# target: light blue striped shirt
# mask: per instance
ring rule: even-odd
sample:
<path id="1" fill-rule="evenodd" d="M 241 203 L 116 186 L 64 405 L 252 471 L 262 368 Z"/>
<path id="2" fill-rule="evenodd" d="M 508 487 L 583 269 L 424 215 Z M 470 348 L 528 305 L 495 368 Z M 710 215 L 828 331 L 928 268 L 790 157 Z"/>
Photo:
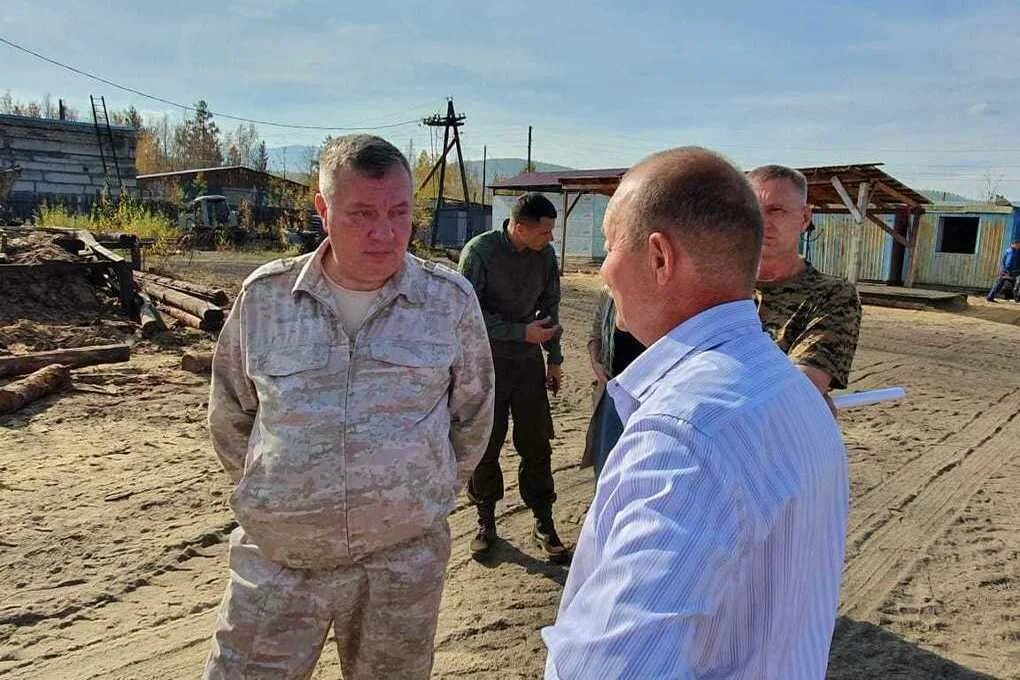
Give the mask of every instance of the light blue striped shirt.
<path id="1" fill-rule="evenodd" d="M 555 624 L 541 631 L 549 651 L 545 677 L 565 680 L 615 678 L 655 679 L 682 678 L 800 679 L 824 677 L 838 601 L 849 495 L 845 450 L 837 424 L 817 390 L 763 332 L 752 301 L 738 301 L 714 307 L 681 324 L 649 348 L 608 386 L 626 429 L 608 459 L 583 526 Z"/>

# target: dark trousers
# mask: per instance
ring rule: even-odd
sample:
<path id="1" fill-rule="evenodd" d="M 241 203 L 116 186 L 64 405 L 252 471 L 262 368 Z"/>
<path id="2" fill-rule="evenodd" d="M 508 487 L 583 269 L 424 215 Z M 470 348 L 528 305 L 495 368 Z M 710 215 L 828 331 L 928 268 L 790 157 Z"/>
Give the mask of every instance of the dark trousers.
<path id="1" fill-rule="evenodd" d="M 513 444 L 519 456 L 518 477 L 520 493 L 525 503 L 537 517 L 549 516 L 556 497 L 551 466 L 551 440 L 553 428 L 545 382 L 545 365 L 541 355 L 537 353 L 520 359 L 494 358 L 495 376 L 495 399 L 493 428 L 487 448 L 468 485 L 469 497 L 479 505 L 480 512 L 489 512 L 494 504 L 504 496 L 504 482 L 499 460 L 499 455 L 508 430 L 508 416 L 513 416 Z"/>
<path id="2" fill-rule="evenodd" d="M 590 448 L 590 461 L 594 468 L 594 477 L 598 479 L 610 453 L 622 435 L 624 427 L 613 401 L 607 390 L 603 389 L 591 421 L 589 425 L 589 432 L 587 444 Z"/>
<path id="3" fill-rule="evenodd" d="M 1014 282 L 1013 285 L 1013 299 L 1020 302 L 1020 285 L 1016 285 L 1019 283 L 1016 279 L 1020 273 L 1020 270 L 1011 270 L 1006 274 L 1000 273 L 993 287 L 987 295 L 987 299 L 993 300 L 997 297 L 1008 280 L 1012 278 Z"/>

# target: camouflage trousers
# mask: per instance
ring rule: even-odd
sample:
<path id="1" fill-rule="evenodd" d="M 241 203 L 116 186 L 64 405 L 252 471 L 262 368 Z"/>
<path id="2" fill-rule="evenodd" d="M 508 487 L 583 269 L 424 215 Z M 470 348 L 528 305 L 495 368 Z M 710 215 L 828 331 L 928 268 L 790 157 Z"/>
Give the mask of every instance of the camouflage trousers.
<path id="1" fill-rule="evenodd" d="M 372 554 L 349 565 L 331 569 L 293 569 L 265 559 L 239 528 L 231 534 L 229 556 L 230 580 L 219 611 L 214 638 L 204 677 L 209 679 L 308 678 L 313 672 L 332 623 L 344 680 L 371 680 L 383 678 L 428 679 L 432 669 L 434 640 L 446 564 L 450 555 L 450 533 L 445 521 L 433 531 L 417 539 Z"/>

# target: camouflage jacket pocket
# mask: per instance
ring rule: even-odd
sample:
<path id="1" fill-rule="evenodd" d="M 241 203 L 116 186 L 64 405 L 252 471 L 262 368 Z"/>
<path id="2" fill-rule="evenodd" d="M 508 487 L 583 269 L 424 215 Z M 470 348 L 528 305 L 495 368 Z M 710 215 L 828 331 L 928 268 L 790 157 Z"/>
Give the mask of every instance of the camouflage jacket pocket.
<path id="1" fill-rule="evenodd" d="M 453 345 L 449 343 L 424 342 L 398 339 L 374 339 L 369 349 L 370 356 L 375 360 L 389 364 L 414 368 L 449 368 L 453 361 L 455 349 Z"/>
<path id="2" fill-rule="evenodd" d="M 377 395 L 386 395 L 390 413 L 419 421 L 433 410 L 436 405 L 446 398 L 450 383 L 450 368 L 456 356 L 456 347 L 450 343 L 422 342 L 391 338 L 373 339 L 367 349 L 367 358 L 358 362 L 354 387 L 359 388 L 364 386 Z"/>
<path id="3" fill-rule="evenodd" d="M 272 348 L 255 357 L 253 368 L 254 372 L 274 377 L 286 376 L 305 371 L 324 368 L 329 358 L 329 346 L 323 342 L 299 346 Z"/>

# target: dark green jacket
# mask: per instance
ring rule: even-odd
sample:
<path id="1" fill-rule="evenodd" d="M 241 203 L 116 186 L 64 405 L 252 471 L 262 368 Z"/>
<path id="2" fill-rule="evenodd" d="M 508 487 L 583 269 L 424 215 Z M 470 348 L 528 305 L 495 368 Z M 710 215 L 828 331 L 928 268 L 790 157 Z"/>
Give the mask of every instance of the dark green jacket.
<path id="1" fill-rule="evenodd" d="M 555 324 L 559 322 L 560 284 L 556 255 L 551 244 L 539 253 L 529 249 L 517 252 L 504 229 L 480 234 L 467 243 L 460 254 L 459 271 L 473 284 L 481 306 L 494 356 L 505 358 L 521 357 L 538 351 L 536 346 L 524 341 L 526 325 L 540 316 L 549 316 Z M 559 333 L 554 338 L 543 344 L 550 364 L 560 364 L 563 360 Z"/>

